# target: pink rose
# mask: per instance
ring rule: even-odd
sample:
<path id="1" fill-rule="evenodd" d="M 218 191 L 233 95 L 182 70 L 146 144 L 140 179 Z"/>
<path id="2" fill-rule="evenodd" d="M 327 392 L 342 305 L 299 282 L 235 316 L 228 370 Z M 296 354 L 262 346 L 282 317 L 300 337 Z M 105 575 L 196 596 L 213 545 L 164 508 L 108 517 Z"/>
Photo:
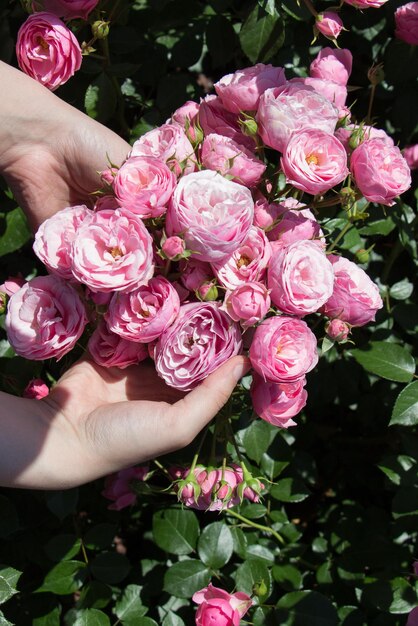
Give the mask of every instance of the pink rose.
<path id="1" fill-rule="evenodd" d="M 13 277 L 9 276 L 4 283 L 0 285 L 0 291 L 10 296 L 11 296 L 21 288 L 26 282 L 24 278 L 20 276 Z"/>
<path id="2" fill-rule="evenodd" d="M 325 331 L 328 337 L 332 340 L 336 342 L 341 342 L 347 340 L 348 336 L 350 332 L 350 325 L 339 319 L 335 318 L 326 323 Z"/>
<path id="3" fill-rule="evenodd" d="M 6 317 L 6 329 L 9 341 L 17 354 L 32 360 L 43 360 L 49 358 L 59 359 L 72 349 L 82 334 L 87 321 L 85 308 L 76 291 L 70 285 L 60 278 L 53 275 L 36 277 L 25 284 L 21 289 L 11 296 Z"/>
<path id="4" fill-rule="evenodd" d="M 180 301 L 177 292 L 168 280 L 160 275 L 151 279 L 148 284 L 140 287 L 136 290 L 129 293 L 114 294 L 105 317 L 108 327 L 111 331 L 128 340 L 144 343 L 152 341 L 160 336 L 173 322 L 177 316 L 180 308 Z"/>
<path id="5" fill-rule="evenodd" d="M 266 145 L 279 151 L 283 152 L 293 132 L 307 128 L 311 128 L 324 131 L 333 134 L 338 118 L 338 109 L 326 98 L 310 87 L 290 82 L 283 86 L 268 90 L 261 96 L 257 116 L 259 134 Z"/>
<path id="6" fill-rule="evenodd" d="M 19 30 L 16 45 L 16 54 L 20 69 L 52 91 L 68 81 L 81 66 L 82 58 L 80 45 L 73 34 L 60 19 L 51 13 L 41 12 L 29 16 Z"/>
<path id="7" fill-rule="evenodd" d="M 183 234 L 187 247 L 202 261 L 218 261 L 230 255 L 245 239 L 251 226 L 253 218 L 254 205 L 250 191 L 245 187 L 234 182 L 226 179 L 217 173 L 209 170 L 204 170 L 181 177 L 175 190 L 167 213 L 166 228 L 168 235 Z"/>
<path id="8" fill-rule="evenodd" d="M 159 339 L 155 351 L 155 364 L 158 375 L 170 386 L 186 391 L 190 390 L 232 356 L 239 354 L 242 346 L 241 333 L 238 325 L 232 321 L 226 313 L 220 309 L 220 304 L 213 302 L 202 303 L 198 302 L 183 305 L 176 320 L 164 333 Z"/>
<path id="9" fill-rule="evenodd" d="M 86 20 L 89 14 L 96 6 L 99 0 L 33 0 L 32 5 L 33 11 L 47 11 L 66 20 L 70 20 L 78 18 Z"/>
<path id="10" fill-rule="evenodd" d="M 180 126 L 172 124 L 163 124 L 140 137 L 133 145 L 130 157 L 145 156 L 150 156 L 156 158 L 165 163 L 173 171 L 176 176 L 184 175 L 195 171 L 196 167 L 196 159 L 194 154 L 194 150 L 185 132 Z"/>
<path id="11" fill-rule="evenodd" d="M 234 465 L 228 467 L 216 469 L 214 468 L 209 468 L 199 465 L 195 467 L 192 474 L 188 469 L 181 471 L 180 478 L 174 485 L 178 498 L 185 506 L 199 510 L 210 511 L 219 511 L 228 509 L 238 504 L 242 501 L 242 497 L 238 496 L 237 488 L 243 481 L 243 475 L 241 467 Z"/>
<path id="12" fill-rule="evenodd" d="M 49 271 L 67 280 L 73 280 L 71 248 L 78 229 L 83 222 L 88 223 L 94 215 L 94 212 L 90 210 L 84 205 L 80 205 L 66 208 L 56 213 L 42 223 L 36 232 L 33 247 L 35 253 L 41 261 L 45 264 Z"/>
<path id="13" fill-rule="evenodd" d="M 310 66 L 310 76 L 313 77 L 332 81 L 344 86 L 347 84 L 352 68 L 352 53 L 347 49 L 342 49 L 326 47 L 320 50 L 316 58 L 312 62 Z"/>
<path id="14" fill-rule="evenodd" d="M 345 116 L 345 107 L 347 96 L 347 87 L 336 82 L 330 80 L 314 77 L 308 77 L 304 78 L 294 78 L 289 82 L 311 87 L 318 93 L 326 98 L 338 108 L 340 118 Z"/>
<path id="15" fill-rule="evenodd" d="M 362 124 L 360 125 L 351 124 L 337 129 L 335 135 L 345 147 L 346 151 L 350 153 L 363 142 L 370 139 L 379 138 L 383 140 L 391 146 L 394 145 L 393 139 L 382 129 Z"/>
<path id="16" fill-rule="evenodd" d="M 397 8 L 394 15 L 396 27 L 395 32 L 395 36 L 409 44 L 414 45 L 418 45 L 418 2 L 410 2 Z"/>
<path id="17" fill-rule="evenodd" d="M 187 102 L 175 111 L 167 122 L 180 126 L 185 131 L 187 136 L 191 141 L 195 142 L 197 139 L 196 131 L 195 127 L 197 123 L 197 118 L 199 111 L 199 104 L 193 101 L 185 101 Z"/>
<path id="18" fill-rule="evenodd" d="M 403 155 L 407 163 L 411 170 L 415 170 L 418 169 L 418 144 L 408 146 L 403 149 Z"/>
<path id="19" fill-rule="evenodd" d="M 281 166 L 286 176 L 287 182 L 304 191 L 313 195 L 321 194 L 331 189 L 345 179 L 348 174 L 347 163 L 347 156 L 345 148 L 335 136 L 321 130 L 309 129 L 297 131 L 292 134 L 281 159 Z"/>
<path id="20" fill-rule="evenodd" d="M 316 338 L 305 322 L 299 319 L 285 316 L 268 317 L 256 328 L 249 353 L 250 360 L 255 371 L 262 376 L 264 380 L 271 382 L 295 382 L 315 367 L 318 361 L 317 344 Z"/>
<path id="21" fill-rule="evenodd" d="M 281 215 L 276 220 L 276 225 L 267 232 L 267 236 L 271 243 L 273 251 L 288 245 L 297 241 L 308 240 L 313 240 L 319 246 L 325 248 L 325 240 L 319 224 L 310 210 L 297 203 L 302 208 L 291 208 L 293 198 L 288 198 L 276 206 L 281 209 Z"/>
<path id="22" fill-rule="evenodd" d="M 135 482 L 144 482 L 149 472 L 149 466 L 141 466 L 124 469 L 116 473 L 110 475 L 105 478 L 104 490 L 102 491 L 102 495 L 113 502 L 107 508 L 111 510 L 120 510 L 132 505 L 136 502 L 137 496 L 133 488 Z"/>
<path id="23" fill-rule="evenodd" d="M 237 70 L 235 73 L 225 75 L 214 85 L 216 92 L 225 108 L 233 113 L 239 113 L 243 111 L 256 111 L 261 94 L 269 88 L 278 87 L 286 82 L 284 68 L 259 63 L 253 66 Z"/>
<path id="24" fill-rule="evenodd" d="M 218 626 L 239 626 L 241 618 L 245 615 L 252 604 L 251 598 L 243 592 L 238 592 L 230 594 L 222 589 L 215 587 L 210 583 L 209 586 L 195 593 L 192 598 L 199 606 L 196 615 L 196 626 L 210 626 L 211 624 Z"/>
<path id="25" fill-rule="evenodd" d="M 335 277 L 334 283 L 334 287 L 332 295 L 323 308 L 324 314 L 331 318 L 337 318 L 353 326 L 362 326 L 375 319 L 375 314 L 383 305 L 378 288 L 364 271 L 354 263 L 345 258 L 334 255 L 328 255 L 328 259 L 332 263 Z"/>
<path id="26" fill-rule="evenodd" d="M 145 359 L 149 356 L 147 346 L 141 343 L 129 341 L 117 335 L 109 330 L 104 320 L 102 319 L 90 338 L 87 347 L 94 361 L 99 365 L 103 367 L 116 367 L 123 369 L 131 365 L 137 364 Z"/>
<path id="27" fill-rule="evenodd" d="M 317 15 L 315 25 L 318 31 L 326 37 L 330 39 L 335 40 L 340 34 L 343 29 L 343 23 L 340 17 L 336 12 L 332 11 L 325 11 Z"/>
<path id="28" fill-rule="evenodd" d="M 275 203 L 269 203 L 267 199 L 258 189 L 253 196 L 255 201 L 254 206 L 254 217 L 253 224 L 258 227 L 264 230 L 271 228 L 282 213 L 283 212 L 279 204 Z"/>
<path id="29" fill-rule="evenodd" d="M 213 270 L 221 284 L 231 290 L 238 286 L 250 281 L 262 281 L 265 276 L 267 267 L 271 256 L 271 246 L 266 236 L 262 230 L 252 225 L 247 236 L 243 243 L 233 252 L 231 256 L 218 263 L 212 263 Z"/>
<path id="30" fill-rule="evenodd" d="M 343 0 L 345 3 L 353 6 L 359 9 L 375 8 L 379 8 L 389 0 Z"/>
<path id="31" fill-rule="evenodd" d="M 244 146 L 240 145 L 230 138 L 214 133 L 210 133 L 204 140 L 201 149 L 201 161 L 204 168 L 216 171 L 225 176 L 239 183 L 248 187 L 252 187 L 258 184 L 267 166 Z"/>
<path id="32" fill-rule="evenodd" d="M 162 245 L 161 249 L 167 259 L 172 260 L 176 259 L 176 257 L 180 258 L 183 254 L 185 250 L 185 245 L 184 240 L 177 236 L 173 236 L 167 238 Z"/>
<path id="33" fill-rule="evenodd" d="M 42 379 L 32 379 L 28 384 L 23 392 L 23 397 L 31 399 L 35 399 L 39 400 L 45 397 L 49 394 L 49 388 L 46 384 Z"/>
<path id="34" fill-rule="evenodd" d="M 408 164 L 398 148 L 379 138 L 375 138 L 363 142 L 354 150 L 351 156 L 350 168 L 358 188 L 367 200 L 389 206 L 394 205 L 394 198 L 406 191 L 411 186 L 411 176 Z"/>
<path id="35" fill-rule="evenodd" d="M 245 135 L 242 131 L 238 121 L 238 115 L 226 110 L 218 96 L 210 95 L 200 102 L 198 121 L 203 131 L 205 136 L 209 134 L 214 133 L 229 137 L 241 145 L 244 145 L 247 149 L 255 151 L 255 141 L 250 137 Z"/>
<path id="36" fill-rule="evenodd" d="M 164 162 L 152 156 L 131 156 L 122 165 L 114 179 L 113 187 L 115 195 L 121 206 L 142 218 L 153 218 L 161 216 L 166 212 L 167 204 L 170 199 L 176 184 L 176 177 Z"/>
<path id="37" fill-rule="evenodd" d="M 262 283 L 256 282 L 248 282 L 236 287 L 232 292 L 228 290 L 225 296 L 224 307 L 228 314 L 234 321 L 239 322 L 244 329 L 253 326 L 264 318 L 270 307 L 271 302 L 268 289 Z"/>
<path id="38" fill-rule="evenodd" d="M 204 282 L 211 282 L 214 276 L 212 269 L 209 263 L 203 262 L 195 258 L 180 261 L 180 279 L 183 285 L 190 291 L 196 291 Z"/>
<path id="39" fill-rule="evenodd" d="M 95 212 L 103 210 L 114 210 L 120 207 L 120 202 L 116 199 L 114 195 L 105 195 L 97 198 L 94 205 L 94 210 Z"/>
<path id="40" fill-rule="evenodd" d="M 153 274 L 153 258 L 152 239 L 141 219 L 132 213 L 108 210 L 104 210 L 96 213 L 86 224 L 82 224 L 77 231 L 72 248 L 72 270 L 76 279 L 85 284 L 93 291 L 103 292 L 116 291 L 122 291 L 129 292 L 148 282 Z"/>
<path id="41" fill-rule="evenodd" d="M 258 374 L 254 373 L 250 391 L 253 407 L 256 414 L 264 420 L 274 425 L 283 428 L 287 428 L 297 424 L 291 419 L 296 416 L 306 404 L 307 398 L 307 393 L 304 387 L 306 383 L 305 376 L 292 383 L 273 383 L 266 381 Z"/>

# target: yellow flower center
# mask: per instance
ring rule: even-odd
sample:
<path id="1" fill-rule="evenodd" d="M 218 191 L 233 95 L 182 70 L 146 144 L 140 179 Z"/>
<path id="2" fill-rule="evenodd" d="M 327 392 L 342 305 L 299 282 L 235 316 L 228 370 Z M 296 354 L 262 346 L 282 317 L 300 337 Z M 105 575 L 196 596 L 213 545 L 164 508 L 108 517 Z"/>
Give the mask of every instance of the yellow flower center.
<path id="1" fill-rule="evenodd" d="M 117 259 L 124 255 L 123 254 L 122 250 L 117 246 L 115 246 L 111 248 L 110 247 L 109 252 L 114 259 Z"/>
<path id="2" fill-rule="evenodd" d="M 306 162 L 307 162 L 309 166 L 316 165 L 318 165 L 319 160 L 316 154 L 311 154 L 306 157 Z"/>
<path id="3" fill-rule="evenodd" d="M 247 266 L 251 263 L 251 259 L 248 257 L 244 255 L 242 255 L 236 262 L 236 264 L 238 269 L 242 267 L 243 266 Z"/>
<path id="4" fill-rule="evenodd" d="M 48 50 L 49 48 L 49 44 L 40 36 L 38 36 L 37 39 L 37 44 L 44 50 Z"/>

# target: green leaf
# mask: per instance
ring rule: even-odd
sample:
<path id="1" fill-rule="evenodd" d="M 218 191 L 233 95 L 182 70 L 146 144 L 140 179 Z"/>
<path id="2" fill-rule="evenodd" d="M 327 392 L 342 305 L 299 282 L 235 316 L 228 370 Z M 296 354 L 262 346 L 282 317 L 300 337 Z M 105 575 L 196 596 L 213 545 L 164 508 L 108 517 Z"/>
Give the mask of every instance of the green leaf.
<path id="1" fill-rule="evenodd" d="M 308 623 L 311 626 L 336 626 L 339 622 L 337 613 L 330 600 L 318 592 L 312 591 L 298 591 L 291 592 L 282 596 L 277 604 L 278 608 L 286 610 L 282 612 L 287 616 L 291 616 L 292 622 L 295 626 L 303 626 Z"/>
<path id="2" fill-rule="evenodd" d="M 364 367 L 367 371 L 392 381 L 401 382 L 409 382 L 412 378 L 415 371 L 415 363 L 413 358 L 408 351 L 397 344 L 380 341 L 378 342 L 371 342 L 364 348 L 351 350 L 352 355 L 358 363 Z"/>
<path id="3" fill-rule="evenodd" d="M 401 392 L 397 398 L 393 410 L 391 420 L 389 425 L 399 424 L 405 426 L 413 426 L 418 424 L 418 381 L 414 381 L 405 388 Z"/>
<path id="4" fill-rule="evenodd" d="M 390 287 L 389 291 L 389 295 L 393 298 L 397 300 L 404 300 L 408 299 L 411 295 L 414 288 L 412 283 L 406 278 L 396 283 Z"/>
<path id="5" fill-rule="evenodd" d="M 399 577 L 389 581 L 377 581 L 366 586 L 362 595 L 362 603 L 382 611 L 394 614 L 404 614 L 408 613 L 417 606 L 418 600 L 417 594 L 415 590 L 404 578 Z"/>
<path id="6" fill-rule="evenodd" d="M 131 584 L 125 588 L 121 597 L 116 603 L 114 611 L 118 618 L 122 621 L 125 626 L 135 626 L 138 619 L 145 615 L 147 612 L 148 608 L 142 605 L 140 594 L 141 587 L 137 585 Z"/>
<path id="7" fill-rule="evenodd" d="M 169 611 L 167 615 L 165 617 L 162 623 L 162 626 L 185 626 L 185 624 L 182 618 L 178 616 L 171 611 Z"/>
<path id="8" fill-rule="evenodd" d="M 234 544 L 232 535 L 229 527 L 222 522 L 215 522 L 204 528 L 198 542 L 198 553 L 200 558 L 207 567 L 214 569 L 222 568 L 231 558 Z"/>
<path id="9" fill-rule="evenodd" d="M 244 500 L 240 508 L 240 513 L 244 516 L 249 519 L 258 519 L 266 515 L 267 510 L 266 506 L 260 503 L 254 503 Z"/>
<path id="10" fill-rule="evenodd" d="M 301 480 L 293 478 L 286 478 L 279 481 L 271 487 L 270 492 L 273 498 L 283 502 L 300 502 L 307 498 L 310 494 L 310 491 L 307 487 Z"/>
<path id="11" fill-rule="evenodd" d="M 8 621 L 4 616 L 4 615 L 0 610 L 0 626 L 14 626 L 14 624 L 13 623 Z"/>
<path id="12" fill-rule="evenodd" d="M 265 601 L 270 595 L 272 590 L 271 573 L 265 561 L 254 558 L 250 558 L 237 568 L 234 576 L 237 588 L 241 591 L 250 595 L 253 593 L 254 586 L 264 582 L 266 588 L 266 593 L 259 597 L 260 604 L 265 602 Z"/>
<path id="13" fill-rule="evenodd" d="M 87 88 L 84 101 L 84 104 L 86 112 L 89 116 L 103 123 L 107 122 L 115 112 L 117 105 L 117 97 L 115 89 L 111 79 L 106 73 L 102 72 Z"/>
<path id="14" fill-rule="evenodd" d="M 277 565 L 273 566 L 272 570 L 272 574 L 275 581 L 283 588 L 287 591 L 299 590 L 302 585 L 302 575 L 298 569 L 294 566 L 289 564 L 285 564 L 281 565 Z"/>
<path id="15" fill-rule="evenodd" d="M 18 593 L 16 586 L 18 580 L 23 573 L 11 567 L 0 566 L 0 604 L 4 603 L 15 594 Z"/>
<path id="16" fill-rule="evenodd" d="M 260 62 L 266 62 L 280 49 L 284 41 L 284 24 L 277 9 L 272 16 L 257 4 L 253 9 L 244 23 L 240 31 L 239 36 L 242 50 L 253 63 Z"/>
<path id="17" fill-rule="evenodd" d="M 87 531 L 83 539 L 84 545 L 91 550 L 101 550 L 110 547 L 117 532 L 117 527 L 115 524 L 103 523 L 93 527 Z"/>
<path id="18" fill-rule="evenodd" d="M 96 609 L 86 609 L 78 612 L 77 619 L 73 622 L 72 626 L 110 626 L 111 623 L 107 615 L 101 611 Z"/>
<path id="19" fill-rule="evenodd" d="M 260 7 L 267 13 L 272 16 L 274 16 L 276 12 L 276 1 L 274 0 L 257 0 Z"/>
<path id="20" fill-rule="evenodd" d="M 45 493 L 46 504 L 49 510 L 62 521 L 66 517 L 71 514 L 76 512 L 78 501 L 78 488 L 58 491 L 50 491 Z"/>
<path id="21" fill-rule="evenodd" d="M 190 598 L 197 591 L 208 585 L 211 575 L 208 569 L 200 561 L 192 559 L 187 559 L 176 563 L 168 569 L 164 577 L 164 590 L 168 593 L 180 598 Z"/>
<path id="22" fill-rule="evenodd" d="M 128 574 L 131 568 L 130 562 L 125 555 L 110 551 L 98 554 L 92 562 L 91 565 L 91 571 L 98 580 L 110 584 L 115 584 L 121 582 Z"/>
<path id="23" fill-rule="evenodd" d="M 19 521 L 17 513 L 15 508 L 11 501 L 6 497 L 0 494 L 0 509 L 1 513 L 0 518 L 0 537 L 4 538 L 7 537 L 19 528 Z"/>
<path id="24" fill-rule="evenodd" d="M 147 617 L 141 617 L 136 621 L 134 626 L 158 626 L 157 622 L 151 618 Z"/>
<path id="25" fill-rule="evenodd" d="M 372 222 L 358 229 L 359 234 L 364 236 L 377 235 L 381 235 L 385 236 L 389 234 L 395 228 L 395 224 L 391 217 L 388 217 L 384 219 L 379 219 Z"/>
<path id="26" fill-rule="evenodd" d="M 153 517 L 153 534 L 155 542 L 161 549 L 174 554 L 185 555 L 195 551 L 197 539 L 199 535 L 199 524 L 196 516 L 193 511 L 180 509 L 170 509 L 157 512 Z"/>
<path id="27" fill-rule="evenodd" d="M 244 431 L 240 438 L 245 449 L 245 453 L 249 458 L 259 464 L 263 455 L 267 450 L 272 440 L 272 430 L 269 424 L 261 420 L 255 420 Z"/>
<path id="28" fill-rule="evenodd" d="M 44 615 L 37 617 L 32 618 L 32 626 L 60 626 L 61 622 L 60 620 L 61 614 L 61 606 L 55 606 Z M 1 626 L 1 621 L 0 625 Z"/>
<path id="29" fill-rule="evenodd" d="M 60 595 L 68 595 L 78 590 L 82 585 L 85 579 L 87 572 L 85 563 L 80 561 L 75 561 L 69 560 L 58 564 L 50 570 L 46 576 L 42 585 L 37 591 L 50 592 Z"/>
<path id="30" fill-rule="evenodd" d="M 89 608 L 96 608 L 98 609 L 106 607 L 109 603 L 112 597 L 112 592 L 111 587 L 99 581 L 93 580 L 84 586 L 81 592 L 80 597 L 76 605 L 78 609 Z"/>
<path id="31" fill-rule="evenodd" d="M 237 37 L 230 21 L 221 15 L 213 15 L 209 21 L 206 30 L 206 42 L 211 55 L 214 67 L 223 66 L 233 57 L 237 44 Z"/>
<path id="32" fill-rule="evenodd" d="M 80 551 L 81 545 L 81 540 L 75 535 L 69 534 L 55 535 L 45 546 L 45 552 L 51 560 L 58 562 L 71 559 Z"/>
<path id="33" fill-rule="evenodd" d="M 7 213 L 0 213 L 0 218 L 3 222 L 0 229 L 1 233 L 0 240 L 0 257 L 20 249 L 32 236 L 25 216 L 21 208 L 18 207 Z"/>

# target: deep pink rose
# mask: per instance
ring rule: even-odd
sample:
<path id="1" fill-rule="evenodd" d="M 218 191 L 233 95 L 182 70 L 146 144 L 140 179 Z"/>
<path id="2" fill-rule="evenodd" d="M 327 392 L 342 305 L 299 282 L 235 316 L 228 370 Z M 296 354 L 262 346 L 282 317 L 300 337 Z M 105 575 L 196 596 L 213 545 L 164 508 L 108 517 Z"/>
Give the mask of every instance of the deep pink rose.
<path id="1" fill-rule="evenodd" d="M 203 283 L 212 281 L 214 275 L 210 264 L 199 260 L 195 258 L 180 261 L 180 279 L 183 285 L 190 291 L 196 291 Z"/>
<path id="2" fill-rule="evenodd" d="M 342 49 L 326 47 L 321 50 L 310 66 L 310 76 L 335 82 L 346 87 L 352 68 L 352 53 L 347 49 Z"/>
<path id="3" fill-rule="evenodd" d="M 326 98 L 317 92 L 311 87 L 294 82 L 289 82 L 281 87 L 269 89 L 261 96 L 257 116 L 259 134 L 266 145 L 283 153 L 293 131 L 310 128 L 324 131 L 333 134 L 338 119 L 338 109 Z"/>
<path id="4" fill-rule="evenodd" d="M 343 0 L 345 3 L 353 6 L 359 9 L 375 8 L 379 8 L 389 0 Z"/>
<path id="5" fill-rule="evenodd" d="M 9 341 L 17 354 L 32 360 L 43 360 L 49 358 L 59 359 L 72 349 L 81 335 L 87 322 L 85 308 L 77 292 L 67 282 L 56 276 L 50 275 L 36 277 L 25 284 L 21 289 L 11 296 L 6 317 L 6 329 Z"/>
<path id="6" fill-rule="evenodd" d="M 137 364 L 145 359 L 149 356 L 147 346 L 141 343 L 129 341 L 117 335 L 109 330 L 103 318 L 90 338 L 87 347 L 94 361 L 99 365 L 106 367 L 116 367 L 123 369 L 131 365 Z"/>
<path id="7" fill-rule="evenodd" d="M 153 274 L 153 258 L 152 239 L 145 226 L 139 217 L 126 211 L 103 210 L 95 213 L 89 222 L 81 225 L 77 231 L 72 248 L 72 270 L 76 279 L 85 284 L 93 291 L 103 292 L 116 291 L 122 291 L 129 292 L 148 282 Z"/>
<path id="8" fill-rule="evenodd" d="M 210 583 L 209 586 L 195 593 L 192 598 L 199 606 L 195 618 L 196 622 L 196 626 L 239 626 L 241 618 L 245 615 L 252 604 L 251 598 L 243 592 L 238 592 L 230 594 L 222 589 L 215 587 Z"/>
<path id="9" fill-rule="evenodd" d="M 239 354 L 242 346 L 241 333 L 238 325 L 230 319 L 228 315 L 220 309 L 220 304 L 213 302 L 202 303 L 198 302 L 181 306 L 179 315 L 175 321 L 158 340 L 155 351 L 155 366 L 158 374 L 169 385 L 175 388 L 187 391 L 191 389 L 232 356 Z"/>
<path id="10" fill-rule="evenodd" d="M 193 148 L 185 132 L 180 126 L 173 124 L 164 124 L 141 136 L 133 145 L 130 157 L 145 156 L 149 156 L 154 157 L 164 162 L 173 171 L 176 176 L 184 175 L 195 171 L 196 167 L 196 160 Z"/>
<path id="11" fill-rule="evenodd" d="M 262 283 L 256 282 L 247 282 L 237 287 L 232 291 L 227 291 L 224 302 L 224 307 L 228 314 L 234 321 L 239 322 L 244 329 L 253 326 L 264 318 L 268 311 L 271 303 L 269 291 Z"/>
<path id="12" fill-rule="evenodd" d="M 315 367 L 318 361 L 317 344 L 316 338 L 305 322 L 299 319 L 285 316 L 268 317 L 256 328 L 249 353 L 250 360 L 255 371 L 262 376 L 264 380 L 271 382 L 295 382 Z"/>
<path id="13" fill-rule="evenodd" d="M 209 134 L 214 133 L 229 137 L 241 145 L 244 145 L 247 149 L 255 151 L 255 141 L 250 137 L 245 135 L 242 131 L 238 121 L 238 115 L 227 110 L 223 105 L 219 97 L 212 95 L 208 95 L 205 99 L 201 101 L 199 110 L 198 121 L 203 131 L 205 136 Z"/>
<path id="14" fill-rule="evenodd" d="M 105 195 L 97 198 L 94 205 L 94 211 L 107 210 L 114 210 L 120 207 L 120 202 L 116 199 L 114 195 Z"/>
<path id="15" fill-rule="evenodd" d="M 234 73 L 223 76 L 214 86 L 217 94 L 220 98 L 224 107 L 233 113 L 239 113 L 243 111 L 256 111 L 261 94 L 267 89 L 280 86 L 286 82 L 284 68 L 258 63 L 256 65 L 238 70 Z"/>
<path id="16" fill-rule="evenodd" d="M 311 129 L 296 131 L 292 134 L 281 159 L 281 166 L 287 178 L 287 182 L 304 191 L 313 195 L 321 194 L 331 189 L 345 179 L 348 174 L 347 163 L 347 154 L 345 148 L 335 136 L 321 130 Z"/>
<path id="17" fill-rule="evenodd" d="M 66 20 L 70 20 L 78 18 L 86 20 L 90 12 L 95 8 L 99 1 L 100 0 L 34 0 L 32 3 L 32 7 L 34 11 L 47 11 L 61 17 Z"/>
<path id="18" fill-rule="evenodd" d="M 334 255 L 328 255 L 328 259 L 332 263 L 335 277 L 334 283 L 334 287 L 332 295 L 323 308 L 324 314 L 331 318 L 337 318 L 348 323 L 353 326 L 362 326 L 375 319 L 375 314 L 383 305 L 378 288 L 364 271 L 354 263 L 345 258 Z"/>
<path id="19" fill-rule="evenodd" d="M 244 241 L 252 224 L 254 208 L 253 200 L 250 192 L 247 188 L 232 181 L 227 180 L 217 173 L 209 170 L 205 170 L 187 175 L 181 178 L 175 190 L 167 213 L 166 228 L 168 235 L 183 234 L 188 249 L 192 250 L 200 261 L 207 261 L 216 262 L 230 255 Z"/>
<path id="20" fill-rule="evenodd" d="M 389 206 L 393 206 L 395 197 L 405 192 L 411 186 L 411 179 L 410 168 L 398 147 L 392 146 L 387 142 L 379 138 L 375 138 L 363 142 L 351 153 L 350 168 L 358 188 L 367 200 Z"/>
<path id="21" fill-rule="evenodd" d="M 146 478 L 149 472 L 149 466 L 142 466 L 124 469 L 116 473 L 110 475 L 105 478 L 104 488 L 101 495 L 113 502 L 107 508 L 111 510 L 120 510 L 129 506 L 136 502 L 137 495 L 133 489 L 132 484 L 137 481 L 143 482 Z"/>
<path id="22" fill-rule="evenodd" d="M 418 626 L 418 607 L 414 608 L 408 615 L 408 620 L 407 618 L 406 626 Z"/>
<path id="23" fill-rule="evenodd" d="M 341 342 L 347 340 L 348 336 L 350 332 L 350 325 L 343 321 L 335 317 L 326 324 L 325 330 L 329 338 L 336 342 Z"/>
<path id="24" fill-rule="evenodd" d="M 66 208 L 56 213 L 42 223 L 36 232 L 33 247 L 35 253 L 41 261 L 45 264 L 49 271 L 67 280 L 74 280 L 72 269 L 72 257 L 71 253 L 72 245 L 78 229 L 83 222 L 88 223 L 94 215 L 94 212 L 90 210 L 84 205 L 80 205 Z"/>
<path id="25" fill-rule="evenodd" d="M 266 271 L 271 255 L 271 246 L 263 230 L 252 225 L 245 240 L 232 254 L 232 255 L 221 262 L 212 264 L 213 270 L 221 284 L 231 290 L 238 286 L 250 281 L 261 281 L 265 278 Z"/>
<path id="26" fill-rule="evenodd" d="M 257 185 L 266 169 L 266 165 L 244 146 L 238 144 L 231 138 L 213 133 L 206 136 L 201 147 L 201 161 L 204 168 L 216 171 L 240 184 L 250 187 Z"/>
<path id="27" fill-rule="evenodd" d="M 340 17 L 337 12 L 331 11 L 325 11 L 317 15 L 315 25 L 319 32 L 329 39 L 335 40 L 340 34 L 343 29 L 343 23 Z"/>
<path id="28" fill-rule="evenodd" d="M 177 257 L 181 257 L 185 250 L 185 245 L 184 240 L 177 236 L 173 236 L 167 238 L 162 245 L 161 249 L 164 254 L 168 259 L 173 260 Z"/>
<path id="29" fill-rule="evenodd" d="M 81 66 L 82 58 L 80 45 L 74 35 L 60 19 L 52 13 L 40 12 L 29 16 L 19 30 L 16 45 L 16 53 L 20 69 L 52 91 L 68 81 Z"/>
<path id="30" fill-rule="evenodd" d="M 296 416 L 306 404 L 307 398 L 307 393 L 303 386 L 306 384 L 305 376 L 292 383 L 275 383 L 264 381 L 262 377 L 255 373 L 253 373 L 253 380 L 250 391 L 253 407 L 258 416 L 264 420 L 276 426 L 283 428 L 287 428 L 296 424 L 292 418 Z"/>
<path id="31" fill-rule="evenodd" d="M 41 379 L 32 379 L 28 384 L 23 392 L 23 397 L 31 399 L 35 399 L 39 400 L 45 397 L 49 394 L 49 388 L 45 382 Z"/>
<path id="32" fill-rule="evenodd" d="M 395 33 L 396 37 L 412 45 L 418 45 L 418 1 L 410 2 L 397 8 L 395 12 L 395 22 L 396 26 Z"/>
<path id="33" fill-rule="evenodd" d="M 167 206 L 176 184 L 176 176 L 164 162 L 152 156 L 131 156 L 122 165 L 114 179 L 113 186 L 115 195 L 122 207 L 142 218 L 154 218 L 163 215 L 166 211 Z"/>
<path id="34" fill-rule="evenodd" d="M 108 326 L 111 331 L 130 341 L 135 341 L 143 343 L 147 343 L 159 337 L 174 320 L 178 314 L 180 307 L 180 301 L 177 292 L 168 280 L 160 275 L 151 279 L 148 284 L 140 287 L 136 290 L 129 293 L 114 294 L 105 317 Z"/>

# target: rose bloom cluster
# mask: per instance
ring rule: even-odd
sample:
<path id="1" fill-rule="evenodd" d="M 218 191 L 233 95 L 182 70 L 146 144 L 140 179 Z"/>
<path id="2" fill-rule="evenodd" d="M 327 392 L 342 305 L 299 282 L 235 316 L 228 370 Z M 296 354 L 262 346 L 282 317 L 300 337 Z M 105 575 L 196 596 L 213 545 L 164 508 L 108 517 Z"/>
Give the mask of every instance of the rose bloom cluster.
<path id="1" fill-rule="evenodd" d="M 351 122 L 345 100 L 353 58 L 348 50 L 324 48 L 310 66 L 310 77 L 287 80 L 283 68 L 259 64 L 225 76 L 215 84 L 215 92 L 198 103 L 188 101 L 165 123 L 137 140 L 124 163 L 101 172 L 103 187 L 93 209 L 83 205 L 67 207 L 40 225 L 33 248 L 50 273 L 30 280 L 10 297 L 6 322 L 9 340 L 18 354 L 31 359 L 62 358 L 82 337 L 93 359 L 102 367 L 127 367 L 152 358 L 157 373 L 166 384 L 186 393 L 228 359 L 248 349 L 253 371 L 250 393 L 255 411 L 263 419 L 284 429 L 290 426 L 307 401 L 306 377 L 318 362 L 317 339 L 310 326 L 311 315 L 326 317 L 328 336 L 335 341 L 345 341 L 352 327 L 368 324 L 383 305 L 377 287 L 356 263 L 337 254 L 327 255 L 324 235 L 312 209 L 329 192 L 334 199 L 350 176 L 352 193 L 388 207 L 410 184 L 410 170 L 403 155 L 384 131 Z M 270 181 L 260 146 L 268 148 L 266 152 L 285 178 L 291 192 L 282 198 L 273 177 Z M 204 491 L 187 495 L 198 503 Z M 211 494 L 218 478 L 210 474 Z"/>

